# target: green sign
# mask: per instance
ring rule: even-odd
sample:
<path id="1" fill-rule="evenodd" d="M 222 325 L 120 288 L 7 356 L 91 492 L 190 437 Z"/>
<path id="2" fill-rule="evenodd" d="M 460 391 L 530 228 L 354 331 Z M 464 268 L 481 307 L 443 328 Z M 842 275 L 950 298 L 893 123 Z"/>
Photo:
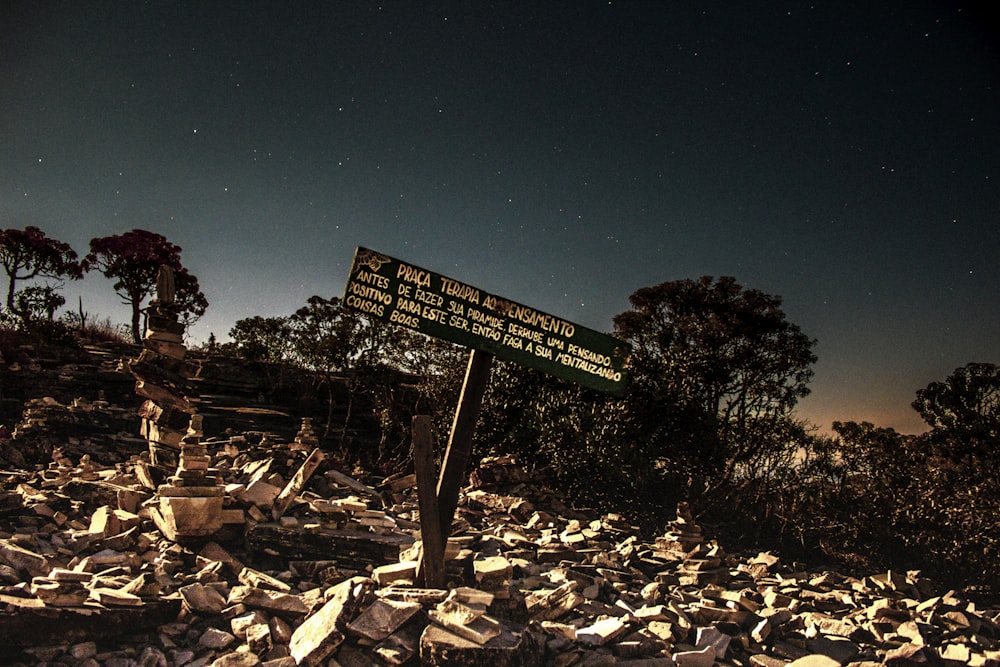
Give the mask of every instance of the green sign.
<path id="1" fill-rule="evenodd" d="M 626 383 L 625 363 L 629 352 L 628 343 L 484 291 L 371 250 L 359 247 L 356 251 L 344 298 L 344 304 L 377 320 L 397 324 L 425 334 L 491 353 L 497 357 L 525 365 L 597 390 L 620 396 L 624 394 Z"/>

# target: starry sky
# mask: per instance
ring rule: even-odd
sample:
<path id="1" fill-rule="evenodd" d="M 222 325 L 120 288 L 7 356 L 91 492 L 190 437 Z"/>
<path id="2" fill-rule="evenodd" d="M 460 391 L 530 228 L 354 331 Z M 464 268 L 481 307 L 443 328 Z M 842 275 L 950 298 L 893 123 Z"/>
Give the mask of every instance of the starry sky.
<path id="1" fill-rule="evenodd" d="M 225 338 L 236 319 L 291 314 L 312 295 L 341 296 L 355 246 L 365 246 L 595 329 L 607 332 L 635 289 L 677 279 L 732 275 L 744 286 L 781 296 L 787 317 L 817 342 L 812 395 L 800 402 L 797 414 L 824 429 L 834 420 L 866 420 L 907 433 L 925 430 L 910 404 L 916 391 L 972 361 L 1000 362 L 1000 32 L 975 2 L 918 0 L 807 2 L 498 1 L 142 2 L 5 0 L 0 7 L 0 228 L 35 226 L 85 255 L 90 239 L 144 227 L 183 247 L 182 262 L 199 279 L 210 310 L 189 332 L 193 342 Z M 93 273 L 61 290 L 71 308 L 124 323 L 129 314 L 101 275 Z"/>

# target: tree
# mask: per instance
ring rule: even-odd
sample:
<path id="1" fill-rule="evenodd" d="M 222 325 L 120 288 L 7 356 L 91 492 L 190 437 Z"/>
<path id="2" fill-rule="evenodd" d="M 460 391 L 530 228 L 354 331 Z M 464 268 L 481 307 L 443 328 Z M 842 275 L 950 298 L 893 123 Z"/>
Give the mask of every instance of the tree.
<path id="1" fill-rule="evenodd" d="M 298 309 L 289 320 L 292 332 L 292 350 L 296 358 L 303 366 L 317 372 L 319 385 L 327 391 L 327 415 L 324 439 L 329 436 L 334 402 L 334 374 L 348 370 L 362 348 L 364 322 L 358 313 L 344 307 L 340 299 L 336 297 L 328 299 L 315 295 L 308 298 L 307 305 Z M 351 391 L 344 424 L 345 428 L 351 417 L 354 395 Z"/>
<path id="2" fill-rule="evenodd" d="M 8 277 L 8 286 L 6 298 L 6 308 L 23 319 L 27 315 L 17 304 L 15 295 L 17 282 L 42 277 L 54 279 L 64 278 L 81 279 L 83 271 L 81 265 L 77 260 L 77 253 L 67 244 L 47 237 L 38 227 L 29 226 L 22 230 L 10 228 L 0 231 L 0 261 Z"/>
<path id="3" fill-rule="evenodd" d="M 417 378 L 417 399 L 413 405 L 413 414 L 430 415 L 436 441 L 447 442 L 469 358 L 469 349 L 439 338 L 400 328 L 400 333 L 404 333 L 401 370 Z"/>
<path id="4" fill-rule="evenodd" d="M 912 406 L 932 429 L 923 436 L 934 455 L 932 467 L 915 477 L 929 486 L 921 501 L 910 505 L 922 510 L 919 522 L 923 551 L 949 575 L 981 586 L 994 594 L 998 593 L 997 563 L 1000 552 L 1000 489 L 1000 407 L 1000 367 L 992 363 L 974 362 L 958 368 L 943 382 L 933 382 L 917 392 Z"/>
<path id="5" fill-rule="evenodd" d="M 288 317 L 267 317 L 255 316 L 250 318 L 238 320 L 229 333 L 236 346 L 237 354 L 242 358 L 255 361 L 278 362 L 285 361 L 291 350 L 291 340 L 292 328 Z"/>
<path id="6" fill-rule="evenodd" d="M 725 463 L 714 483 L 728 482 L 738 470 L 745 476 L 775 447 L 784 446 L 770 435 L 787 429 L 791 411 L 798 399 L 807 395 L 815 356 L 811 350 L 815 342 L 802 333 L 799 327 L 787 321 L 779 297 L 741 287 L 733 277 L 678 280 L 640 289 L 630 296 L 631 309 L 614 317 L 615 334 L 633 345 L 631 367 L 640 398 L 647 403 L 634 413 L 635 419 L 657 419 L 657 411 L 665 409 L 675 412 L 679 405 L 699 431 L 714 422 Z M 692 435 L 691 443 L 713 441 L 703 433 Z"/>
<path id="7" fill-rule="evenodd" d="M 967 457 L 975 457 L 981 460 L 1000 455 L 1000 367 L 990 363 L 971 363 L 957 369 L 943 382 L 932 382 L 925 388 L 917 391 L 912 406 L 932 429 L 930 437 L 940 452 L 957 461 Z"/>
<path id="8" fill-rule="evenodd" d="M 628 391 L 624 398 L 615 399 L 512 364 L 496 363 L 484 403 L 484 415 L 475 440 L 481 454 L 517 453 L 528 467 L 544 468 L 581 503 L 630 514 L 651 528 L 681 500 L 692 500 L 720 489 L 733 493 L 748 489 L 760 497 L 784 481 L 784 470 L 806 439 L 805 428 L 794 419 L 792 407 L 807 391 L 813 342 L 786 320 L 778 298 L 740 287 L 733 278 L 707 278 L 666 283 L 637 291 L 631 298 L 633 309 L 615 317 L 615 335 L 631 344 Z"/>
<path id="9" fill-rule="evenodd" d="M 900 434 L 891 428 L 878 427 L 869 422 L 846 422 L 834 421 L 831 428 L 839 436 L 835 444 L 840 463 L 839 486 L 844 487 L 849 480 L 864 487 L 867 494 L 884 495 L 892 503 L 902 489 L 912 478 L 912 469 L 916 461 L 919 448 L 914 445 L 914 438 Z"/>
<path id="10" fill-rule="evenodd" d="M 307 301 L 307 305 L 300 308 L 289 319 L 293 334 L 292 345 L 294 353 L 303 366 L 327 375 L 344 371 L 351 367 L 353 361 L 361 352 L 364 338 L 363 323 L 359 313 L 344 307 L 338 297 L 327 299 L 314 294 Z"/>
<path id="11" fill-rule="evenodd" d="M 598 507 L 603 511 L 626 512 L 634 520 L 649 507 L 647 490 L 659 485 L 659 499 L 671 494 L 660 484 L 648 484 L 650 480 L 662 481 L 643 445 L 625 425 L 626 420 L 621 410 L 621 401 L 563 379 L 508 361 L 498 361 L 493 364 L 474 443 L 474 453 L 478 456 L 514 455 L 526 469 L 551 476 L 552 483 L 572 497 L 578 506 Z"/>
<path id="12" fill-rule="evenodd" d="M 15 299 L 18 313 L 25 321 L 29 320 L 46 319 L 52 322 L 56 310 L 65 304 L 65 298 L 59 294 L 50 286 L 33 285 L 17 292 Z"/>
<path id="13" fill-rule="evenodd" d="M 893 429 L 879 427 L 869 422 L 835 421 L 831 424 L 837 438 L 816 438 L 806 452 L 805 458 L 793 473 L 787 491 L 773 494 L 772 498 L 779 509 L 777 515 L 785 530 L 794 533 L 808 550 L 817 550 L 825 556 L 867 567 L 889 564 L 892 568 L 909 569 L 920 566 L 916 554 L 921 533 L 927 530 L 928 524 L 916 518 L 919 514 L 926 520 L 931 506 L 924 494 L 932 477 L 925 450 L 919 437 L 900 434 Z"/>
<path id="14" fill-rule="evenodd" d="M 115 281 L 113 287 L 124 303 L 131 306 L 131 328 L 134 342 L 141 343 L 142 331 L 140 326 L 143 301 L 154 294 L 158 272 L 161 265 L 170 266 L 174 272 L 177 311 L 189 325 L 205 313 L 209 303 L 201 291 L 196 277 L 188 272 L 182 265 L 180 258 L 181 248 L 169 242 L 162 235 L 140 229 L 134 229 L 126 234 L 90 239 L 90 253 L 83 259 L 83 266 L 86 271 L 96 268 L 107 278 Z"/>
<path id="15" fill-rule="evenodd" d="M 328 437 L 334 402 L 335 375 L 342 375 L 342 386 L 346 388 L 347 398 L 344 432 L 352 417 L 356 400 L 363 396 L 379 425 L 381 437 L 377 453 L 367 451 L 358 453 L 373 463 L 386 463 L 390 455 L 395 455 L 405 442 L 409 421 L 405 418 L 409 410 L 402 397 L 413 390 L 402 385 L 403 368 L 422 363 L 418 355 L 412 354 L 410 332 L 404 328 L 369 319 L 359 312 L 345 307 L 340 299 L 311 296 L 306 306 L 296 311 L 290 319 L 293 332 L 293 347 L 296 356 L 303 365 L 318 372 L 320 384 L 326 387 L 328 400 L 327 430 L 323 437 Z"/>

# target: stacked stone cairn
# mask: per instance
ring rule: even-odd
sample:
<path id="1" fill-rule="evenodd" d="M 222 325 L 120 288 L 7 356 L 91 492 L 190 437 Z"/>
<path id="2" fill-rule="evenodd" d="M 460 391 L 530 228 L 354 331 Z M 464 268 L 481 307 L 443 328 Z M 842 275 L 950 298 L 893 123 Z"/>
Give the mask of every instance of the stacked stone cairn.
<path id="1" fill-rule="evenodd" d="M 300 428 L 295 437 L 294 441 L 290 447 L 292 450 L 307 451 L 311 451 L 319 445 L 319 441 L 313 429 L 311 417 L 302 417 Z"/>
<path id="2" fill-rule="evenodd" d="M 695 522 L 688 503 L 682 502 L 677 505 L 677 518 L 670 522 L 664 535 L 656 538 L 654 554 L 669 561 L 681 561 L 676 570 L 680 585 L 703 585 L 724 583 L 730 574 L 724 562 L 725 554 L 720 545 L 713 540 L 705 543 L 701 527 Z"/>
<path id="3" fill-rule="evenodd" d="M 138 412 L 142 419 L 141 434 L 148 440 L 152 477 L 158 480 L 170 474 L 166 482 L 158 485 L 159 506 L 151 509 L 154 522 L 168 538 L 175 541 L 212 535 L 222 527 L 222 512 L 224 489 L 210 470 L 210 460 L 205 445 L 201 443 L 202 419 L 192 402 L 193 391 L 189 381 L 196 373 L 185 359 L 186 349 L 183 343 L 184 325 L 177 320 L 178 308 L 174 300 L 173 271 L 167 266 L 161 266 L 157 279 L 157 296 L 151 302 L 147 311 L 147 332 L 143 342 L 144 348 L 138 359 L 130 363 L 130 370 L 136 378 L 136 393 L 145 399 Z"/>

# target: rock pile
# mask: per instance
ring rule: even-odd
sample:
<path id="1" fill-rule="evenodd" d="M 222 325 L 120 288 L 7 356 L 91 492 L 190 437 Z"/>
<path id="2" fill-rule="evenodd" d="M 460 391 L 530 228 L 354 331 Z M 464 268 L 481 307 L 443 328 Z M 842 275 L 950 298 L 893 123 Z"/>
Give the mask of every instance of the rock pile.
<path id="1" fill-rule="evenodd" d="M 143 457 L 110 466 L 58 452 L 46 469 L 0 471 L 0 638 L 1 662 L 13 665 L 131 666 L 360 665 L 607 665 L 703 667 L 725 664 L 759 667 L 865 665 L 1000 665 L 1000 611 L 979 608 L 957 591 L 939 592 L 917 573 L 886 572 L 858 579 L 831 572 L 808 572 L 769 553 L 738 559 L 705 537 L 684 505 L 662 534 L 649 543 L 621 515 L 590 516 L 576 512 L 536 484 L 509 458 L 483 461 L 462 496 L 447 549 L 447 589 L 426 589 L 414 580 L 421 542 L 414 475 L 400 475 L 376 482 L 347 475 L 302 443 L 255 445 L 238 437 L 203 443 L 225 491 L 226 524 L 212 539 L 179 544 L 163 534 L 151 517 L 158 500 L 142 479 Z"/>
<path id="2" fill-rule="evenodd" d="M 133 435 L 138 421 L 133 413 L 101 398 L 92 401 L 79 397 L 65 404 L 50 395 L 25 401 L 20 421 L 13 423 L 6 437 L 17 437 L 20 447 L 0 447 L 0 464 L 20 468 L 28 467 L 28 462 L 47 459 L 55 447 L 77 456 L 88 455 L 97 460 L 108 464 L 121 460 L 123 453 L 140 452 L 146 441 Z"/>
<path id="3" fill-rule="evenodd" d="M 101 345 L 81 344 L 78 349 L 40 350 L 30 345 L 24 345 L 0 362 L 0 423 L 12 429 L 15 422 L 22 416 L 24 403 L 40 397 L 50 397 L 63 406 L 71 406 L 76 397 L 87 396 L 114 404 L 123 404 L 134 395 L 134 381 L 121 360 L 138 354 L 132 346 L 108 344 Z M 87 424 L 85 420 L 73 431 L 66 432 L 75 437 L 87 437 Z M 135 434 L 134 414 L 129 416 L 129 425 L 124 431 Z M 52 429 L 51 435 L 58 436 L 59 432 Z"/>

